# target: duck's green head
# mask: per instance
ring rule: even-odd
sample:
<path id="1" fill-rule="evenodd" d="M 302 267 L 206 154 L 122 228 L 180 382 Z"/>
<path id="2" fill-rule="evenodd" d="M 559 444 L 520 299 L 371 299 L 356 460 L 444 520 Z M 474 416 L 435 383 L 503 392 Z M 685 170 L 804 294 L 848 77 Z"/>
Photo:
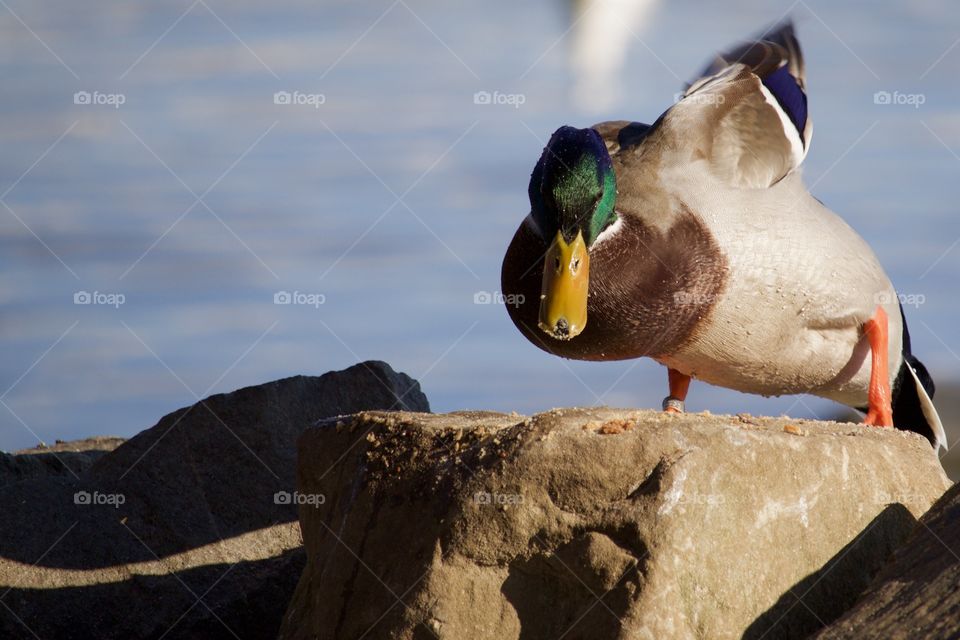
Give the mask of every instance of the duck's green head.
<path id="1" fill-rule="evenodd" d="M 539 316 L 539 328 L 556 339 L 570 340 L 586 327 L 590 250 L 600 233 L 615 220 L 616 181 L 610 156 L 603 140 L 595 130 L 563 126 L 553 134 L 532 174 L 529 189 L 532 216 L 542 235 L 550 244 L 545 256 Z"/>

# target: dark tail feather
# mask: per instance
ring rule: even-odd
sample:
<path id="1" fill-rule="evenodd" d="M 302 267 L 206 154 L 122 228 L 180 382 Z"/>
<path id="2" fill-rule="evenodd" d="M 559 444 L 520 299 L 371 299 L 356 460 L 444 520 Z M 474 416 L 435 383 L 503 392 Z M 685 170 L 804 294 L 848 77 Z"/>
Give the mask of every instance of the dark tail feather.
<path id="1" fill-rule="evenodd" d="M 946 437 L 940 420 L 932 401 L 935 390 L 935 386 L 926 368 L 911 352 L 910 338 L 901 304 L 901 316 L 903 320 L 903 361 L 892 389 L 892 403 L 894 426 L 900 429 L 913 431 L 927 438 L 936 449 L 940 446 L 947 448 Z"/>

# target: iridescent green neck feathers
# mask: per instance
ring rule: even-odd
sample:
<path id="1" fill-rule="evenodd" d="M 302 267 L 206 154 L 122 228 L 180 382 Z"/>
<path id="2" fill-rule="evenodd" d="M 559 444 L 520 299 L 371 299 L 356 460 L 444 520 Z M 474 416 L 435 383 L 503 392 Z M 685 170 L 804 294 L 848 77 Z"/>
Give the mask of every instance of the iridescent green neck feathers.
<path id="1" fill-rule="evenodd" d="M 533 172 L 528 190 L 533 218 L 545 238 L 552 238 L 559 230 L 569 243 L 580 231 L 589 249 L 601 232 L 615 220 L 616 181 L 610 156 L 600 135 L 594 129 L 581 129 L 565 126 L 557 130 L 551 138 Z"/>

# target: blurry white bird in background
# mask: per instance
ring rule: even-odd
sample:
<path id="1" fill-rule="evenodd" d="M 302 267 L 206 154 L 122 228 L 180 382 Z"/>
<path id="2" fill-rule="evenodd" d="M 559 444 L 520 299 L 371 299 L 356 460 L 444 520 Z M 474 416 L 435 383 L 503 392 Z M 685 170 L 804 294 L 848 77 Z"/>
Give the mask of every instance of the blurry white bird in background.
<path id="1" fill-rule="evenodd" d="M 573 76 L 572 101 L 578 109 L 585 112 L 599 112 L 616 105 L 620 95 L 620 76 L 631 44 L 649 22 L 658 0 L 573 0 L 572 5 L 569 57 Z"/>

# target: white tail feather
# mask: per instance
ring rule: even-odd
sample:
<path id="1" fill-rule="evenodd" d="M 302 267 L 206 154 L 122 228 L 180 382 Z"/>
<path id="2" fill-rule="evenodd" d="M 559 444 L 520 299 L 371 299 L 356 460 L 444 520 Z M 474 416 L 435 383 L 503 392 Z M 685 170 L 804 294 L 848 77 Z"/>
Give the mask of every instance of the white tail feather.
<path id="1" fill-rule="evenodd" d="M 931 399 L 927 394 L 913 368 L 907 361 L 904 362 L 911 374 L 916 387 L 923 415 L 932 429 L 936 439 L 935 450 L 941 447 L 946 451 L 948 447 L 945 433 L 939 416 Z"/>

